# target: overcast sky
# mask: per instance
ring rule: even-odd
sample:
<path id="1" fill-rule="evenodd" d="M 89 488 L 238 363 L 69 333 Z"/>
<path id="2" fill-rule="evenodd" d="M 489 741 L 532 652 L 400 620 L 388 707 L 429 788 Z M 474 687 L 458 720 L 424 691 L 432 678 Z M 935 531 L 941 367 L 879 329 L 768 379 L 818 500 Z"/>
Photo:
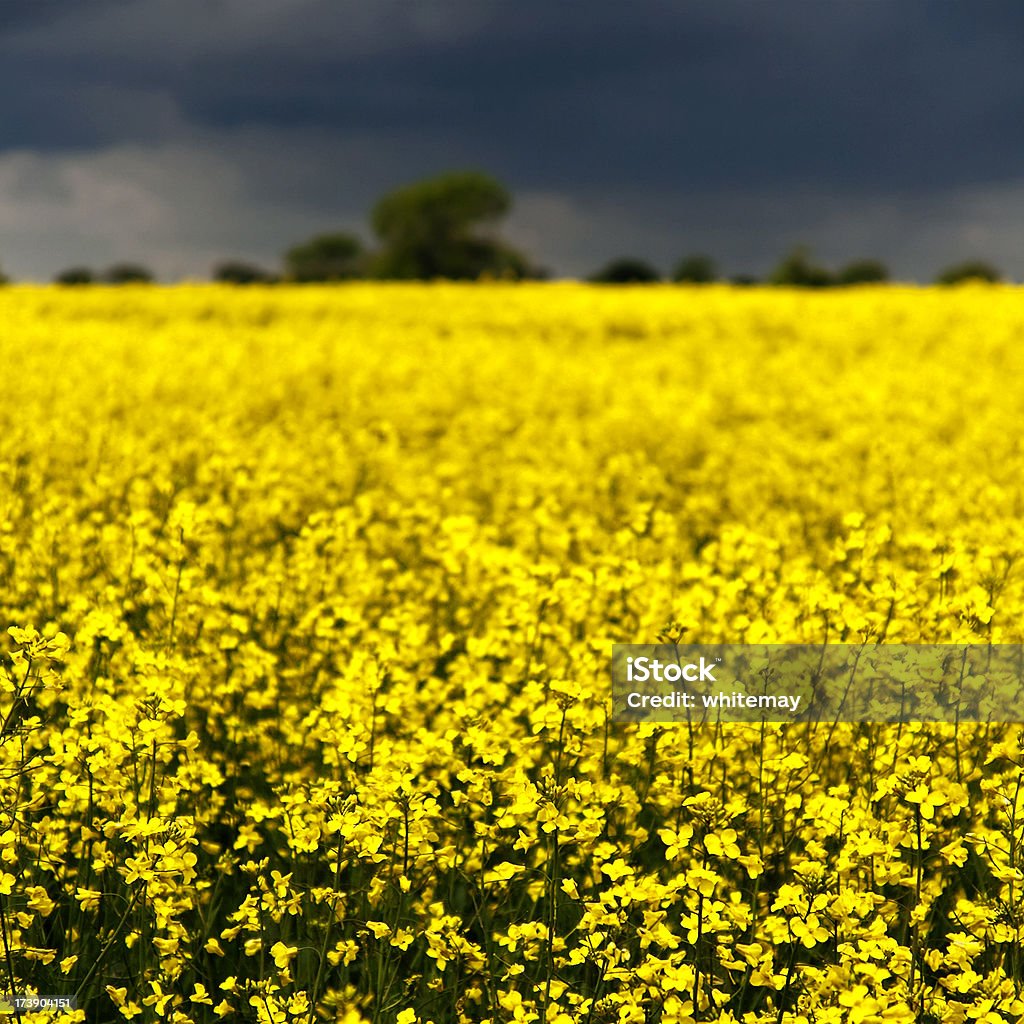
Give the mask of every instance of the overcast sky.
<path id="1" fill-rule="evenodd" d="M 323 229 L 351 229 L 370 239 L 366 216 L 375 198 L 395 186 L 447 169 L 473 167 L 489 171 L 511 188 L 516 204 L 503 233 L 560 276 L 586 274 L 611 257 L 636 254 L 667 270 L 684 253 L 707 251 L 727 274 L 762 274 L 792 245 L 803 242 L 828 265 L 867 255 L 885 258 L 897 276 L 927 281 L 945 264 L 967 257 L 987 257 L 1014 278 L 1024 278 L 1024 7 L 1020 0 L 470 0 L 0 0 L 0 264 L 11 276 L 43 280 L 70 264 L 142 260 L 166 279 L 207 275 L 216 260 L 238 256 L 276 267 L 285 247 Z"/>

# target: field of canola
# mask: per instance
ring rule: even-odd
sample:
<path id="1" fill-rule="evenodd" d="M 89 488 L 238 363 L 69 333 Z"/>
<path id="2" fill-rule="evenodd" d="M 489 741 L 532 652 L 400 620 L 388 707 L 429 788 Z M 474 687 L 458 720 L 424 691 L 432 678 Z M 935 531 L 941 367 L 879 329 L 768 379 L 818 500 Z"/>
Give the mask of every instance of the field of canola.
<path id="1" fill-rule="evenodd" d="M 813 1024 L 895 1022 L 1010 1024 L 1024 1016 L 1024 739 L 1018 726 L 665 727 L 609 724 L 609 645 L 674 636 L 697 642 L 1024 642 L 1024 292 L 1010 288 L 870 289 L 817 294 L 722 287 L 612 289 L 556 284 L 245 289 L 210 286 L 65 290 L 19 286 L 0 292 L 0 629 L 0 844 L 0 993 L 78 994 L 78 1012 L 22 1014 L 22 1021 L 247 1022 L 637 1024 Z"/>

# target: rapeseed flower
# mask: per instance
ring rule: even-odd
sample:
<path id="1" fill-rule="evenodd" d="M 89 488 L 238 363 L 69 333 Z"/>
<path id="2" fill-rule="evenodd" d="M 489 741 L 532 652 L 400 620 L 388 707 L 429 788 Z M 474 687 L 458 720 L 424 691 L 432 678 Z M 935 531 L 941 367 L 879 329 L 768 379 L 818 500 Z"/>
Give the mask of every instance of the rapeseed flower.
<path id="1" fill-rule="evenodd" d="M 612 642 L 1021 643 L 1024 596 L 1019 484 L 1024 456 L 1013 432 L 1024 398 L 1006 383 L 1024 375 L 1018 290 L 871 289 L 819 294 L 656 287 L 639 294 L 574 286 L 359 285 L 249 292 L 204 286 L 112 293 L 9 288 L 0 297 L 4 355 L 26 385 L 0 436 L 0 554 L 6 634 L 0 648 L 0 897 L 8 965 L 20 987 L 77 994 L 86 1019 L 461 1024 L 504 1021 L 826 1022 L 1019 1020 L 1024 979 L 1024 732 L 1018 725 L 618 726 L 608 720 L 607 661 Z"/>

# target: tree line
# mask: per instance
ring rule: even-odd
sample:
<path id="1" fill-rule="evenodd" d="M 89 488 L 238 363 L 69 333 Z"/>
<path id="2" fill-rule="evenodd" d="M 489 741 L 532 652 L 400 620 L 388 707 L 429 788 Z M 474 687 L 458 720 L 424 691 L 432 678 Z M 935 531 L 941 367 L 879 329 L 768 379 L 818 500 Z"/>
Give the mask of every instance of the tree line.
<path id="1" fill-rule="evenodd" d="M 691 284 L 707 284 L 724 281 L 740 285 L 766 284 L 780 286 L 814 288 L 836 287 L 888 282 L 891 278 L 887 266 L 879 260 L 867 258 L 853 261 L 834 271 L 815 263 L 807 246 L 797 246 L 783 257 L 768 276 L 762 280 L 745 275 L 728 278 L 720 275 L 712 258 L 704 254 L 689 255 L 678 261 L 668 278 L 664 278 L 653 265 L 642 259 L 627 257 L 612 260 L 589 278 L 591 282 L 612 284 L 633 283 L 656 283 L 663 280 Z M 970 280 L 996 282 L 1002 279 L 1002 273 L 988 261 L 969 260 L 954 264 L 942 270 L 935 279 L 936 284 L 950 285 Z"/>
<path id="2" fill-rule="evenodd" d="M 455 171 L 408 185 L 386 194 L 373 206 L 370 219 L 377 245 L 368 247 L 358 235 L 347 231 L 319 234 L 290 247 L 283 255 L 281 272 L 273 271 L 246 260 L 225 260 L 213 268 L 213 280 L 235 284 L 306 283 L 336 282 L 359 279 L 418 280 L 540 279 L 549 275 L 543 269 L 533 266 L 525 255 L 499 237 L 496 227 L 512 206 L 510 192 L 490 175 L 475 171 Z M 56 282 L 69 285 L 154 280 L 151 274 L 139 264 L 119 264 L 99 275 L 87 267 L 72 267 L 56 276 Z"/>
<path id="3" fill-rule="evenodd" d="M 347 231 L 319 234 L 292 246 L 283 254 L 281 271 L 273 271 L 246 260 L 224 260 L 212 269 L 213 280 L 232 284 L 319 283 L 363 279 L 392 280 L 476 279 L 539 280 L 551 276 L 547 270 L 534 264 L 526 255 L 500 238 L 496 228 L 512 207 L 512 199 L 506 187 L 489 175 L 478 171 L 453 171 L 399 188 L 378 199 L 371 212 L 370 221 L 377 245 L 368 247 L 358 235 Z M 876 259 L 859 259 L 833 271 L 817 264 L 806 247 L 798 246 L 785 255 L 766 278 L 721 276 L 713 259 L 703 253 L 683 257 L 666 278 L 647 260 L 625 256 L 611 260 L 586 279 L 600 284 L 637 284 L 664 281 L 702 285 L 726 280 L 734 284 L 757 284 L 817 288 L 886 282 L 890 276 L 887 266 Z M 119 262 L 99 272 L 87 266 L 71 266 L 57 275 L 54 281 L 62 285 L 119 284 L 154 281 L 154 275 L 141 263 Z M 937 284 L 951 284 L 970 279 L 997 281 L 1003 277 L 997 268 L 985 261 L 971 260 L 945 268 L 936 279 Z"/>

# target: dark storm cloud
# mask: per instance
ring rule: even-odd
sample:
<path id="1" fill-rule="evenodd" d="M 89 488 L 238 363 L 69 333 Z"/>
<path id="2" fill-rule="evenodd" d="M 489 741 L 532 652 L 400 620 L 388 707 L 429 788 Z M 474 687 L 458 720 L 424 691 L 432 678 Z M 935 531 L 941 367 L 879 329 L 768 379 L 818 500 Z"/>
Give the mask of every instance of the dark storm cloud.
<path id="1" fill-rule="evenodd" d="M 458 151 L 475 151 L 524 184 L 730 186 L 823 180 L 845 188 L 932 188 L 1001 178 L 1018 172 L 1024 157 L 1024 74 L 1024 6 L 1015 3 L 825 2 L 678 4 L 651 2 L 577 5 L 521 2 L 481 4 L 467 32 L 458 29 L 469 8 L 440 4 L 437 30 L 416 30 L 408 4 L 381 4 L 379 17 L 357 19 L 346 3 L 265 4 L 266 34 L 245 35 L 246 4 L 38 3 L 7 4 L 1 48 L 0 82 L 9 98 L 4 146 L 77 147 L 151 137 L 159 127 L 127 115 L 125 97 L 163 95 L 179 106 L 185 124 L 221 131 L 254 125 L 388 136 L 400 133 L 444 139 Z M 114 90 L 124 98 L 119 113 L 108 110 Z"/>
<path id="2" fill-rule="evenodd" d="M 561 197 L 563 211 L 615 220 L 614 207 L 643 220 L 633 234 L 651 240 L 664 223 L 695 226 L 709 240 L 733 238 L 743 225 L 728 222 L 730 203 L 769 233 L 750 252 L 774 247 L 801 190 L 816 196 L 816 218 L 837 204 L 905 202 L 903 229 L 914 210 L 935 210 L 949 193 L 1015 182 L 1024 167 L 1024 6 L 1012 0 L 974 4 L 935 0 L 749 0 L 552 3 L 532 0 L 31 0 L 0 3 L 0 89 L 5 97 L 0 149 L 63 161 L 124 147 L 189 146 L 221 162 L 250 159 L 257 144 L 292 157 L 239 165 L 233 195 L 351 218 L 335 197 L 341 179 L 354 203 L 405 180 L 450 166 L 475 165 L 492 170 L 520 194 Z M 814 226 L 793 212 L 793 227 Z M 616 240 L 593 241 L 594 252 Z"/>
<path id="3" fill-rule="evenodd" d="M 0 5 L 0 36 L 13 30 L 37 24 L 51 23 L 79 6 L 79 0 L 5 0 Z"/>

